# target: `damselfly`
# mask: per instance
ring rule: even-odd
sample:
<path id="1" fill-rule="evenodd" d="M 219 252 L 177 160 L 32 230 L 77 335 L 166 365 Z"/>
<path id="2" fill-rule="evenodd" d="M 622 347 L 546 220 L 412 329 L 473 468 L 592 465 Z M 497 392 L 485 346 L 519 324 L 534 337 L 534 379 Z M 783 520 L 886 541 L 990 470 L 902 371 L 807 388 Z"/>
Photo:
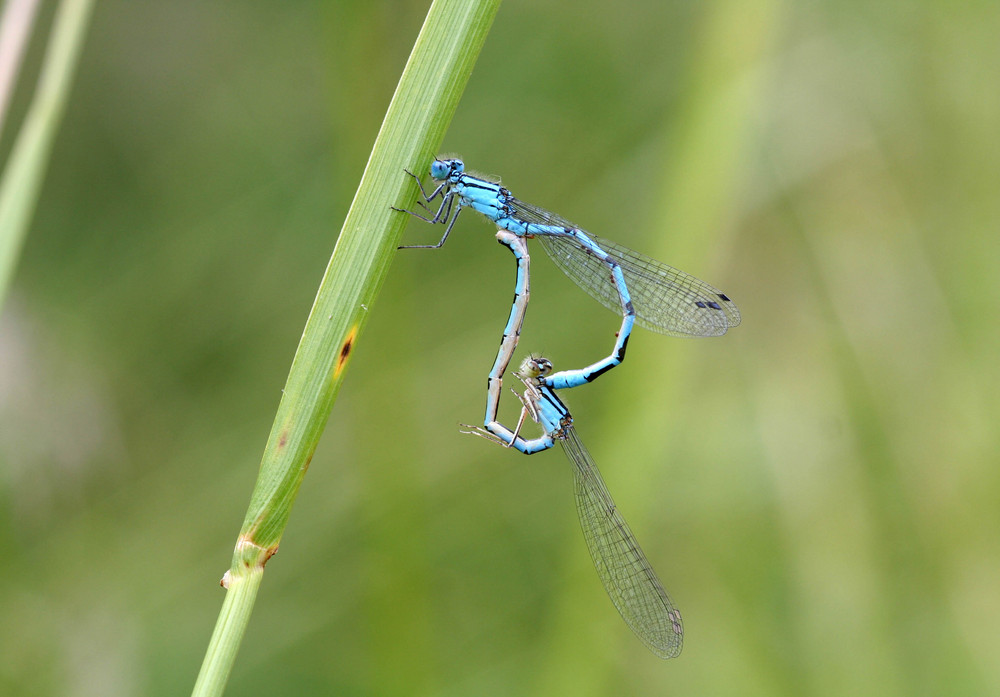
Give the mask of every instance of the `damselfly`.
<path id="1" fill-rule="evenodd" d="M 697 278 L 610 241 L 602 239 L 557 215 L 519 200 L 496 181 L 465 172 L 464 163 L 458 158 L 441 158 L 431 163 L 430 174 L 437 186 L 428 194 L 417 175 L 407 172 L 417 181 L 423 200 L 420 204 L 426 214 L 396 208 L 428 222 L 445 225 L 445 231 L 438 243 L 431 245 L 408 245 L 400 248 L 439 248 L 444 245 L 462 209 L 468 207 L 478 211 L 499 228 L 525 238 L 537 238 L 550 257 L 577 284 L 606 307 L 624 316 L 613 353 L 606 359 L 579 371 L 563 371 L 567 387 L 589 382 L 622 361 L 633 321 L 651 330 L 670 335 L 717 336 L 740 323 L 740 314 L 735 304 L 722 292 Z M 426 206 L 438 198 L 442 200 L 435 210 Z"/>
<path id="2" fill-rule="evenodd" d="M 550 376 L 552 365 L 546 358 L 528 357 L 516 375 L 524 384 L 525 390 L 519 397 L 523 406 L 517 425 L 513 431 L 496 421 L 488 422 L 485 428 L 471 427 L 465 432 L 480 436 L 531 455 L 550 448 L 558 441 L 574 467 L 577 511 L 586 542 L 596 569 L 604 587 L 623 619 L 636 635 L 660 658 L 672 658 L 680 653 L 683 641 L 683 628 L 681 615 L 666 592 L 612 498 L 591 456 L 575 431 L 572 415 L 545 378 Z M 521 427 L 528 416 L 542 427 L 543 435 L 534 439 L 525 439 L 520 434 Z"/>

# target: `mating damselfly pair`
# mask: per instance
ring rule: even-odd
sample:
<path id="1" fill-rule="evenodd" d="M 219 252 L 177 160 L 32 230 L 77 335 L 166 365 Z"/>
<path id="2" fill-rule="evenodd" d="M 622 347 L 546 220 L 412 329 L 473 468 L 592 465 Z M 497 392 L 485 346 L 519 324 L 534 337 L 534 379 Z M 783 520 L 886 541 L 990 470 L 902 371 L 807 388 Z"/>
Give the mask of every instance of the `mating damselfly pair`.
<path id="1" fill-rule="evenodd" d="M 699 279 L 612 242 L 593 235 L 557 215 L 518 200 L 498 182 L 466 172 L 461 159 L 436 159 L 429 170 L 436 187 L 428 194 L 418 176 L 409 172 L 420 188 L 423 212 L 404 211 L 431 223 L 445 225 L 445 232 L 435 245 L 412 245 L 406 248 L 442 248 L 463 208 L 473 208 L 498 227 L 497 239 L 511 250 L 517 262 L 515 299 L 488 382 L 487 408 L 483 427 L 472 427 L 467 431 L 530 455 L 550 448 L 558 441 L 574 466 L 577 507 L 586 542 L 603 585 L 626 623 L 655 654 L 666 659 L 678 655 L 682 647 L 682 619 L 615 505 L 596 466 L 573 427 L 573 417 L 554 391 L 589 383 L 622 362 L 634 323 L 667 335 L 719 336 L 741 321 L 736 305 L 723 293 Z M 611 354 L 584 368 L 551 373 L 551 363 L 543 357 L 528 357 L 516 375 L 524 385 L 521 416 L 513 431 L 497 421 L 502 379 L 517 344 L 529 297 L 529 257 L 526 239 L 537 238 L 550 257 L 577 284 L 604 305 L 623 316 Z M 528 416 L 542 427 L 543 435 L 534 439 L 521 438 L 520 429 Z M 440 199 L 436 208 L 427 206 Z"/>

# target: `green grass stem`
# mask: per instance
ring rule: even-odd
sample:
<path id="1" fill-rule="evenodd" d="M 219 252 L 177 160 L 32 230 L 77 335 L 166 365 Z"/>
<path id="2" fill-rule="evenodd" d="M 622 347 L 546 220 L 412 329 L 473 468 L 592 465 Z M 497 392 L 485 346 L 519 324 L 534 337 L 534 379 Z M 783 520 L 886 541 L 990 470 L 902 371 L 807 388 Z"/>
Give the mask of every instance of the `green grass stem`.
<path id="1" fill-rule="evenodd" d="M 0 17 L 0 133 L 2 133 L 8 106 L 15 87 L 26 48 L 32 32 L 39 3 L 39 0 L 10 0 L 4 4 Z"/>
<path id="2" fill-rule="evenodd" d="M 415 200 L 416 187 L 403 170 L 424 171 L 445 133 L 498 8 L 500 0 L 434 0 L 397 87 L 308 318 L 291 367 L 262 460 L 260 471 L 225 582 L 229 590 L 193 693 L 200 697 L 222 693 L 249 618 L 264 565 L 277 549 L 293 503 L 332 408 L 348 364 L 386 275 L 409 216 L 391 211 L 390 206 L 406 207 Z"/>
<path id="3" fill-rule="evenodd" d="M 39 193 L 57 129 L 66 104 L 94 0 L 63 0 L 58 7 L 35 94 L 0 180 L 0 308 L 7 293 Z"/>

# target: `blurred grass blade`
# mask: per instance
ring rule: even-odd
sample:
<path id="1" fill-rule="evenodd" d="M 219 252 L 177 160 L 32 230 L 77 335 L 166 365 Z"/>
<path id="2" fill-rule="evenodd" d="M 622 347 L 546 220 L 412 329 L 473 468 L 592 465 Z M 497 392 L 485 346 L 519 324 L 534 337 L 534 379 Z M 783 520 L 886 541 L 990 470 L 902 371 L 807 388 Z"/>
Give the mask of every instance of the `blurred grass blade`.
<path id="1" fill-rule="evenodd" d="M 10 0 L 4 4 L 0 21 L 0 134 L 2 134 L 8 105 L 15 85 L 25 49 L 33 27 L 39 4 L 39 0 Z"/>
<path id="2" fill-rule="evenodd" d="M 390 210 L 390 205 L 405 207 L 416 199 L 416 187 L 403 170 L 422 171 L 427 167 L 448 126 L 499 5 L 499 0 L 434 0 L 397 87 L 313 305 L 291 367 L 262 460 L 261 467 L 230 568 L 223 580 L 229 590 L 194 689 L 194 695 L 217 695 L 222 693 L 242 638 L 265 563 L 276 550 L 293 503 L 334 402 L 348 362 L 388 271 L 389 265 L 409 216 Z"/>
<path id="3" fill-rule="evenodd" d="M 47 50 L 34 97 L 0 180 L 0 308 L 3 303 L 38 196 L 56 131 L 62 116 L 94 0 L 62 0 L 56 13 Z"/>

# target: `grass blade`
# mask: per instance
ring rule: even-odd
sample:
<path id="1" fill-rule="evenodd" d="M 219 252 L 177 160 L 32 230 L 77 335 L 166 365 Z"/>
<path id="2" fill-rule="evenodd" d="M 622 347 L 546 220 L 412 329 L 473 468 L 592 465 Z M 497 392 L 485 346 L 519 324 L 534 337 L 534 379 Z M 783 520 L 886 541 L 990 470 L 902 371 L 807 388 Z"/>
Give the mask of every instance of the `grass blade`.
<path id="1" fill-rule="evenodd" d="M 417 190 L 403 169 L 417 170 L 426 167 L 444 135 L 497 10 L 500 0 L 436 0 L 432 5 L 398 85 L 315 300 L 298 346 L 265 450 L 258 477 L 229 571 L 223 579 L 229 590 L 193 693 L 199 696 L 221 694 L 246 627 L 265 563 L 276 550 L 299 488 L 331 410 L 347 366 L 386 275 L 408 217 L 390 210 L 391 205 L 404 207 L 413 202 Z"/>

